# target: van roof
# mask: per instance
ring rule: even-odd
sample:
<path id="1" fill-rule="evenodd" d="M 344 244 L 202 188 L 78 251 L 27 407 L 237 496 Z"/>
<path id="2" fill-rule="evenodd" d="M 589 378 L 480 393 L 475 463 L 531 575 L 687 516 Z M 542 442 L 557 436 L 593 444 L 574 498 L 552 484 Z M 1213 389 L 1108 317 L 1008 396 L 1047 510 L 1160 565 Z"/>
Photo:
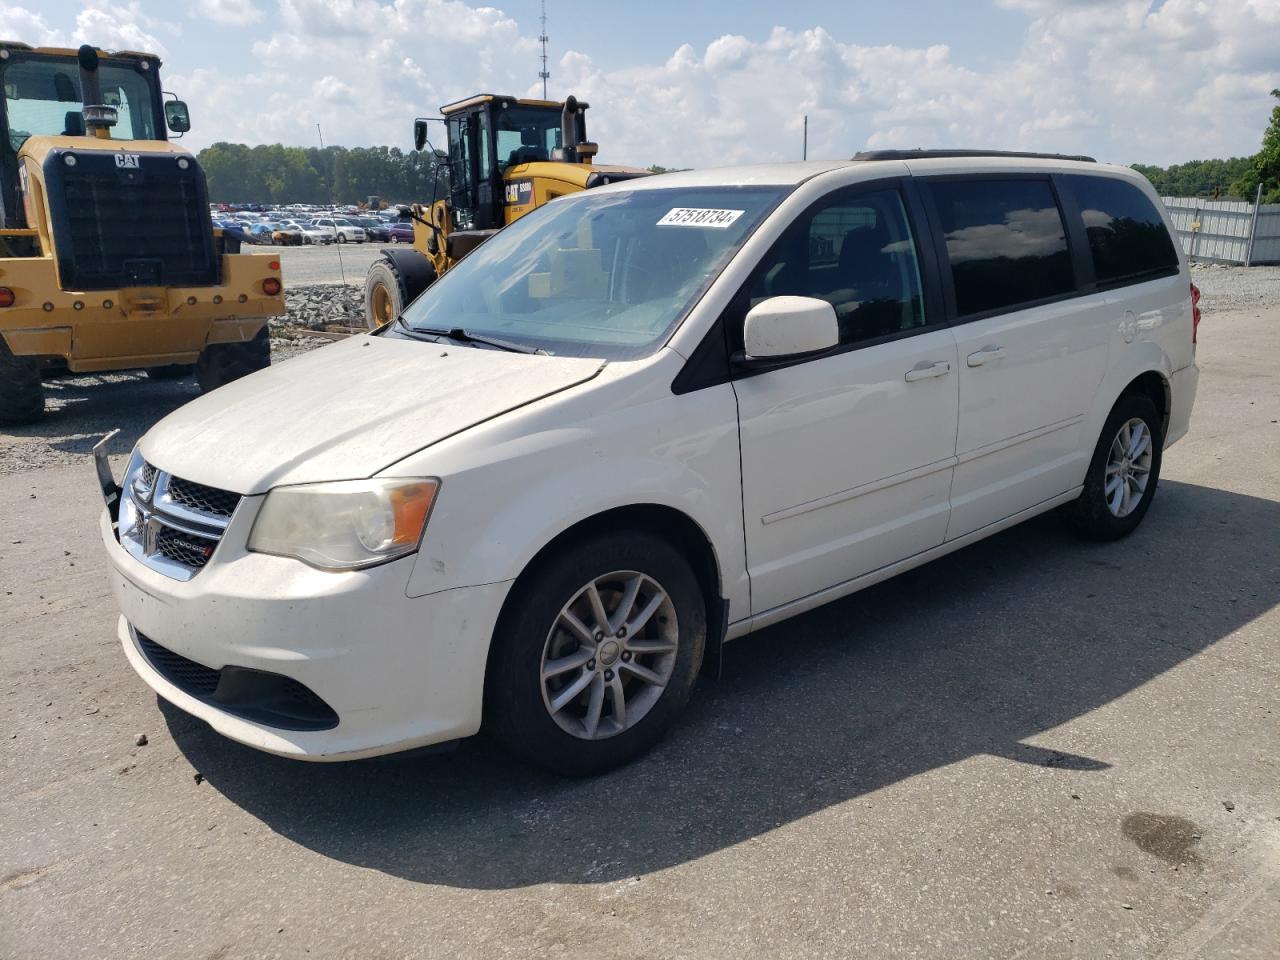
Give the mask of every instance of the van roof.
<path id="1" fill-rule="evenodd" d="M 1077 170 L 1081 172 L 1134 174 L 1129 168 L 1099 162 L 1087 156 L 1002 151 L 962 150 L 885 150 L 864 152 L 851 159 L 755 164 L 681 171 L 627 181 L 617 186 L 621 189 L 660 189 L 666 187 L 755 186 L 794 186 L 812 178 L 836 170 L 854 168 L 865 169 L 870 173 L 892 176 L 973 172 L 1016 172 Z"/>

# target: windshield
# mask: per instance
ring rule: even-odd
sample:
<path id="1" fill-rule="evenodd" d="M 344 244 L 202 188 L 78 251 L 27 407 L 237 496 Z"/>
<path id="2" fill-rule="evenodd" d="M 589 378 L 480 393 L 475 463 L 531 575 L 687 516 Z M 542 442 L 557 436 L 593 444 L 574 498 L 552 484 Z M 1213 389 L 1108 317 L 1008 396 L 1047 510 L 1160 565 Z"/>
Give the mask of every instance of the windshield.
<path id="1" fill-rule="evenodd" d="M 0 75 L 3 81 L 5 134 L 10 148 L 16 152 L 30 135 L 83 134 L 82 100 L 78 62 L 74 56 L 27 59 L 15 51 Z M 154 70 L 148 75 L 136 69 L 132 63 L 113 63 L 103 60 L 98 71 L 104 104 L 117 108 L 118 122 L 110 131 L 114 139 L 157 140 L 156 108 L 151 86 Z"/>
<path id="2" fill-rule="evenodd" d="M 403 312 L 407 326 L 442 331 L 461 327 L 474 336 L 491 336 L 564 355 L 625 359 L 646 355 L 659 346 L 747 237 L 784 194 L 786 187 L 681 188 L 611 192 L 585 191 L 547 205 L 507 227 L 463 259 Z"/>
<path id="3" fill-rule="evenodd" d="M 561 112 L 559 108 L 537 107 L 516 105 L 496 111 L 496 154 L 499 170 L 505 170 L 508 166 L 550 159 L 551 152 L 562 145 Z M 585 139 L 585 129 L 580 119 L 579 140 Z"/>

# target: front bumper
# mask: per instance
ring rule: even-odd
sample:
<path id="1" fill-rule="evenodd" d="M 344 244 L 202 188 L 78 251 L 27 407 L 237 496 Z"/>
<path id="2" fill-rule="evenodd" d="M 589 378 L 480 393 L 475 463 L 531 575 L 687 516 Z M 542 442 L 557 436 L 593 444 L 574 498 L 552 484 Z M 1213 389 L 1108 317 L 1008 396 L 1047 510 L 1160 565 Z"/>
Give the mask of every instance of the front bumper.
<path id="1" fill-rule="evenodd" d="M 510 583 L 461 588 L 412 599 L 405 592 L 414 557 L 361 571 L 333 573 L 316 570 L 300 562 L 236 549 L 230 532 L 210 564 L 188 582 L 175 581 L 139 563 L 119 545 L 105 510 L 99 525 L 110 562 L 111 588 L 122 613 L 117 634 L 130 664 L 154 692 L 231 739 L 274 754 L 308 760 L 345 760 L 388 753 L 470 736 L 480 730 L 484 671 L 494 626 Z M 310 690 L 337 714 L 337 724 L 322 730 L 289 730 L 226 710 L 161 672 L 145 653 L 139 634 L 197 665 L 218 670 L 230 666 L 290 678 Z"/>

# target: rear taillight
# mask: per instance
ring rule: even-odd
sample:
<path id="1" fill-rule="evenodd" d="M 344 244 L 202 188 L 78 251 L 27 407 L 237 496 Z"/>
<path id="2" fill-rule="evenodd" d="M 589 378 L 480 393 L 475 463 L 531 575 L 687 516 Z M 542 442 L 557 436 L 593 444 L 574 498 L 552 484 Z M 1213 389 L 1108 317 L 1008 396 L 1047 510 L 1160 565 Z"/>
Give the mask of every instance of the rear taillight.
<path id="1" fill-rule="evenodd" d="M 1193 333 L 1193 344 L 1197 344 L 1198 326 L 1201 320 L 1201 311 L 1199 305 L 1201 297 L 1201 292 L 1195 284 L 1191 282 L 1190 287 L 1190 291 L 1192 307 Z"/>
<path id="2" fill-rule="evenodd" d="M 274 278 L 268 278 L 262 281 L 262 288 L 264 293 L 269 296 L 277 296 L 281 291 L 282 287 L 281 280 Z"/>
<path id="3" fill-rule="evenodd" d="M 7 287 L 0 287 L 0 308 L 13 306 L 16 301 L 16 297 L 13 290 Z"/>

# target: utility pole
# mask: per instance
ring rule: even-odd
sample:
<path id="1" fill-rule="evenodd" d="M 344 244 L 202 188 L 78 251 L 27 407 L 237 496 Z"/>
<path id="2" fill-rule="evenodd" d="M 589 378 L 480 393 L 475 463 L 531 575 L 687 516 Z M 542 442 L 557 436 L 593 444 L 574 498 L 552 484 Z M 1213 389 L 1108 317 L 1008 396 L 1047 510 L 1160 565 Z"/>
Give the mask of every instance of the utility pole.
<path id="1" fill-rule="evenodd" d="M 539 76 L 542 81 L 543 93 L 543 100 L 547 99 L 547 82 L 550 76 L 547 66 L 548 59 L 547 50 L 548 38 L 546 27 L 547 20 L 545 0 L 542 0 L 540 17 L 541 29 L 539 40 L 541 44 L 541 69 Z"/>
<path id="2" fill-rule="evenodd" d="M 317 121 L 316 125 L 321 149 L 324 150 L 324 143 L 320 124 Z"/>
<path id="3" fill-rule="evenodd" d="M 803 160 L 807 160 L 807 131 L 808 119 L 807 115 L 804 115 L 803 122 L 803 135 L 802 158 Z"/>

